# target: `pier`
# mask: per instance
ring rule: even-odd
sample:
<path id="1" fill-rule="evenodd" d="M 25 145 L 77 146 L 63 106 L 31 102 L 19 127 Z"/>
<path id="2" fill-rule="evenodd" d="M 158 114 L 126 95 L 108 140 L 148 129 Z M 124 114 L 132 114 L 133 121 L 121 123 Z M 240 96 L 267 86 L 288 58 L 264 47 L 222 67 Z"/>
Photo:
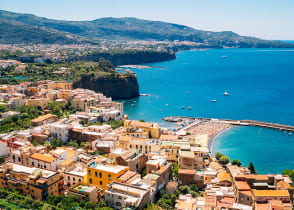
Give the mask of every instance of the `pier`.
<path id="1" fill-rule="evenodd" d="M 173 122 L 177 122 L 187 120 L 196 120 L 206 122 L 222 123 L 226 124 L 242 126 L 252 126 L 263 127 L 268 128 L 281 130 L 285 131 L 294 132 L 294 126 L 282 124 L 266 122 L 253 120 L 240 120 L 222 119 L 208 118 L 192 117 L 176 116 L 173 116 L 169 117 L 163 118 L 164 121 Z"/>

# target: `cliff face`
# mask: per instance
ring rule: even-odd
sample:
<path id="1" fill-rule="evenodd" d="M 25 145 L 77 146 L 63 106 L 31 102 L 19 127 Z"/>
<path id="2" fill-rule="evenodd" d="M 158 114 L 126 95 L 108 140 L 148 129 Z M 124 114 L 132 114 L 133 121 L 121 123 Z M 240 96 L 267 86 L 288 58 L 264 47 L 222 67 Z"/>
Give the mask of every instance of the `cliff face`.
<path id="1" fill-rule="evenodd" d="M 110 61 L 113 65 L 117 66 L 118 65 L 123 65 L 138 64 L 149 63 L 165 61 L 169 60 L 176 59 L 176 56 L 174 52 L 164 51 L 143 51 L 135 50 L 133 51 L 127 50 L 123 52 L 108 53 L 102 52 L 93 53 L 92 55 L 82 56 L 73 59 L 73 60 L 86 61 L 97 61 L 101 58 L 103 58 Z"/>
<path id="2" fill-rule="evenodd" d="M 80 80 L 74 82 L 73 87 L 76 88 L 83 88 L 93 90 L 97 92 L 101 92 L 102 93 L 108 97 L 112 97 L 113 100 L 124 99 L 128 99 L 135 98 L 139 96 L 139 87 L 136 76 L 117 77 L 113 78 L 102 78 L 96 77 L 93 75 L 83 75 Z"/>

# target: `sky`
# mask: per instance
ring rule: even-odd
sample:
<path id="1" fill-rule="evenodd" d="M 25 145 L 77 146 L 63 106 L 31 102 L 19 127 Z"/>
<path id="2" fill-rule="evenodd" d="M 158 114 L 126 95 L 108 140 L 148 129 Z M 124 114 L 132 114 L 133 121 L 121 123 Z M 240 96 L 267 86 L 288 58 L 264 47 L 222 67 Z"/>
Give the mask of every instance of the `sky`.
<path id="1" fill-rule="evenodd" d="M 154 20 L 170 22 L 189 26 L 197 29 L 215 31 L 233 31 L 241 35 L 255 36 L 260 38 L 278 40 L 294 40 L 294 0 L 0 0 L 0 9 L 5 10 L 22 13 L 29 13 L 48 18 L 64 20 L 91 20 L 103 17 L 133 17 L 150 20 Z"/>

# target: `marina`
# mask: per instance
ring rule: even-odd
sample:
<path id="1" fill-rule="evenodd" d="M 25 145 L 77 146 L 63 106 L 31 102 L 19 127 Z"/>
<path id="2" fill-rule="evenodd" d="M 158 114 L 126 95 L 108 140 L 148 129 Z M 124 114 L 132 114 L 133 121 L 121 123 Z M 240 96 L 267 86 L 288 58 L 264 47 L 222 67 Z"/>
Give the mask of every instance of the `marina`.
<path id="1" fill-rule="evenodd" d="M 292 135 L 292 132 L 294 132 L 294 126 L 282 124 L 266 122 L 253 120 L 242 120 L 222 119 L 208 118 L 190 117 L 186 117 L 174 116 L 170 116 L 172 117 L 167 117 L 163 118 L 164 121 L 173 122 L 180 122 L 186 120 L 195 120 L 203 122 L 211 122 L 216 123 L 233 125 L 244 126 L 251 126 L 268 128 L 281 130 L 290 132 L 289 135 Z"/>

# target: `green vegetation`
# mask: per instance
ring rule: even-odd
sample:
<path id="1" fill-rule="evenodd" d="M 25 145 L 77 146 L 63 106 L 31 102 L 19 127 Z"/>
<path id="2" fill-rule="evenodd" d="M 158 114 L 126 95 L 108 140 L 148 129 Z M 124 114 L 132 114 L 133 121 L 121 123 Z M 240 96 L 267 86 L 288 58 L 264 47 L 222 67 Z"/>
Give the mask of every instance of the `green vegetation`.
<path id="1" fill-rule="evenodd" d="M 144 119 L 140 119 L 139 122 L 145 122 L 145 120 Z"/>
<path id="2" fill-rule="evenodd" d="M 159 206 L 164 209 L 170 210 L 174 209 L 176 202 L 177 199 L 180 194 L 191 194 L 194 198 L 199 196 L 203 196 L 203 192 L 199 191 L 199 190 L 196 185 L 192 184 L 190 185 L 186 185 L 180 186 L 178 190 L 177 190 L 173 193 L 166 193 L 166 191 L 165 190 L 161 190 L 160 193 L 160 197 L 158 201 L 157 200 L 157 205 L 155 205 L 155 207 Z M 148 204 L 147 207 L 147 208 L 151 206 L 150 205 L 152 206 L 152 204 Z"/>
<path id="3" fill-rule="evenodd" d="M 251 174 L 257 174 L 257 172 L 254 165 L 253 164 L 251 160 L 248 166 L 248 170 L 249 169 Z"/>
<path id="4" fill-rule="evenodd" d="M 292 169 L 293 170 L 289 169 L 285 169 L 282 173 L 284 175 L 288 175 L 292 180 L 293 182 L 294 180 L 294 170 Z"/>
<path id="5" fill-rule="evenodd" d="M 31 120 L 43 114 L 43 112 L 32 106 L 24 107 L 26 106 L 21 106 L 21 107 L 16 110 L 19 111 L 20 111 L 20 115 L 15 115 L 11 117 L 4 119 L 3 120 L 0 126 L 0 133 L 6 133 L 11 131 L 18 130 L 26 129 L 30 128 L 31 124 Z"/>
<path id="6" fill-rule="evenodd" d="M 112 121 L 104 122 L 98 122 L 100 121 L 93 123 L 89 123 L 84 126 L 97 125 L 101 125 L 106 124 L 110 125 L 112 129 L 116 129 L 124 125 L 124 121 L 122 120 L 110 120 Z"/>
<path id="7" fill-rule="evenodd" d="M 0 188 L 0 208 L 7 209 L 28 209 L 51 210 L 64 210 L 75 209 L 86 210 L 90 209 L 109 210 L 113 210 L 112 208 L 108 207 L 105 201 L 100 201 L 95 207 L 92 202 L 81 200 L 76 196 L 70 196 L 60 195 L 62 196 L 49 195 L 46 201 L 41 201 L 33 199 L 31 195 L 24 196 L 19 194 L 18 192 L 13 189 L 6 189 Z"/>
<path id="8" fill-rule="evenodd" d="M 234 158 L 231 162 L 233 166 L 234 165 L 241 166 L 242 164 L 239 160 L 235 159 Z"/>
<path id="9" fill-rule="evenodd" d="M 218 152 L 215 154 L 216 159 L 218 160 L 224 155 Z"/>
<path id="10" fill-rule="evenodd" d="M 49 102 L 48 107 L 50 111 L 50 113 L 56 115 L 60 118 L 68 117 L 71 114 L 75 113 L 76 111 L 74 107 L 70 104 L 70 102 L 65 103 L 61 103 L 56 101 L 51 101 L 53 102 Z"/>
<path id="11" fill-rule="evenodd" d="M 178 178 L 178 173 L 179 167 L 177 162 L 174 162 L 173 164 L 172 177 Z"/>
<path id="12" fill-rule="evenodd" d="M 147 205 L 147 207 L 143 210 L 161 210 L 161 207 L 151 202 L 150 201 Z"/>

